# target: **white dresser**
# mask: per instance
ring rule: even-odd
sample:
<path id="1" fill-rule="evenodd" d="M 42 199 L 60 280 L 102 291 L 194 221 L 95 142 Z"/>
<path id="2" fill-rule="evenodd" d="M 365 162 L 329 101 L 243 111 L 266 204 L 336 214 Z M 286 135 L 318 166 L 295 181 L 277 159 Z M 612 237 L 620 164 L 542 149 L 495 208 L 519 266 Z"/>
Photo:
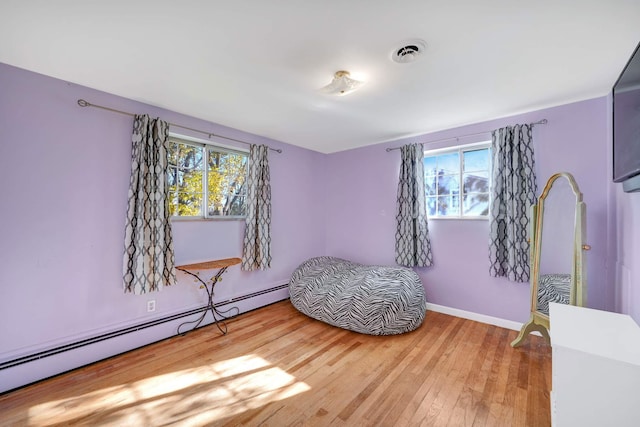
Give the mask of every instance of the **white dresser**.
<path id="1" fill-rule="evenodd" d="M 616 313 L 553 303 L 550 308 L 552 364 L 551 418 L 553 427 L 565 427 L 640 426 L 640 329 L 631 317 Z"/>

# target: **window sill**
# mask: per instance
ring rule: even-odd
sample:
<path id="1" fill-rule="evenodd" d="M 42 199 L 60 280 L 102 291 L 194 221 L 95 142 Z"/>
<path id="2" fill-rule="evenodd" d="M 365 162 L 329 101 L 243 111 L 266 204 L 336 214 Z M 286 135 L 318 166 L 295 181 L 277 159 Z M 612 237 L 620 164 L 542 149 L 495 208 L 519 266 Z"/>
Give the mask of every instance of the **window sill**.
<path id="1" fill-rule="evenodd" d="M 454 220 L 461 220 L 482 221 L 487 221 L 490 219 L 488 216 L 476 217 L 457 217 L 459 216 L 454 217 L 454 216 L 449 217 L 437 216 L 439 217 L 433 216 L 428 216 L 427 219 L 430 220 L 443 220 L 447 221 Z"/>
<path id="2" fill-rule="evenodd" d="M 238 216 L 216 217 L 188 217 L 184 216 L 180 217 L 174 216 L 169 218 L 171 222 L 182 222 L 199 221 L 203 221 L 207 222 L 212 221 L 245 221 L 246 217 L 242 216 Z"/>

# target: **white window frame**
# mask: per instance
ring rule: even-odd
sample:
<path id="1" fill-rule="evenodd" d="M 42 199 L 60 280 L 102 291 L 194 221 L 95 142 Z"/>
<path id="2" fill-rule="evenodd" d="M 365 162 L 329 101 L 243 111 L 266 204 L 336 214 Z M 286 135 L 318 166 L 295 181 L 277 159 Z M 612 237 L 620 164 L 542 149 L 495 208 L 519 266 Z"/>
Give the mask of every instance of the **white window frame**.
<path id="1" fill-rule="evenodd" d="M 209 215 L 207 206 L 209 193 L 208 184 L 208 168 L 207 166 L 209 150 L 226 153 L 239 154 L 247 155 L 246 174 L 248 178 L 248 168 L 249 164 L 248 160 L 249 154 L 249 150 L 231 146 L 221 143 L 209 141 L 173 133 L 169 133 L 169 143 L 177 143 L 204 148 L 203 159 L 204 163 L 203 178 L 202 176 L 203 184 L 202 215 L 196 216 L 182 216 L 174 215 L 170 216 L 170 220 L 174 221 L 195 220 L 244 220 L 247 215 Z"/>
<path id="2" fill-rule="evenodd" d="M 463 205 L 464 195 L 463 191 L 464 187 L 463 177 L 464 173 L 464 158 L 463 153 L 467 151 L 474 151 L 480 149 L 489 148 L 489 166 L 488 170 L 489 188 L 489 195 L 491 195 L 492 182 L 491 171 L 492 159 L 491 140 L 479 142 L 429 150 L 425 150 L 423 154 L 424 158 L 449 153 L 458 153 L 459 164 L 458 169 L 458 173 L 460 189 L 458 194 L 459 200 L 459 214 L 447 216 L 431 215 L 428 214 L 428 219 L 447 220 L 489 220 L 490 214 L 491 200 L 489 200 L 489 213 L 485 216 L 478 216 L 464 215 L 463 210 Z M 427 203 L 427 196 L 425 193 L 425 203 Z"/>

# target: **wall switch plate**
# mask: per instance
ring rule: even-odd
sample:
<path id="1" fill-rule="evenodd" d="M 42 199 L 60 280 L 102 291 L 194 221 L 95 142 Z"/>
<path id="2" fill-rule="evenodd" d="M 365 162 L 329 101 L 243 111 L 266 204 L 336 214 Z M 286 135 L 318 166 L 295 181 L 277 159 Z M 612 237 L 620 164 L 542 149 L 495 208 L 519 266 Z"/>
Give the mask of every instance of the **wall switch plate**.
<path id="1" fill-rule="evenodd" d="M 156 308 L 156 301 L 154 300 L 149 300 L 147 303 L 147 312 L 154 312 Z"/>

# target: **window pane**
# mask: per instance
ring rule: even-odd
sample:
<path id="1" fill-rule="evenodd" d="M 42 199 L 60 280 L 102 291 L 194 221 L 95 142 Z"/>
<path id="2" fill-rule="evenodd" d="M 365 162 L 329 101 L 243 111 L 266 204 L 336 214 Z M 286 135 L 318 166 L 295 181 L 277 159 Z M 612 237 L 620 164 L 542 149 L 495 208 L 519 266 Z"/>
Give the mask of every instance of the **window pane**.
<path id="1" fill-rule="evenodd" d="M 178 176 L 179 190 L 182 191 L 192 193 L 200 193 L 200 197 L 202 200 L 203 188 L 203 172 L 199 170 L 192 171 L 178 171 Z"/>
<path id="2" fill-rule="evenodd" d="M 170 188 L 170 191 L 176 191 L 177 181 L 178 180 L 177 175 L 177 170 L 174 168 L 168 168 L 167 172 L 168 180 L 168 184 Z"/>
<path id="3" fill-rule="evenodd" d="M 179 144 L 178 166 L 182 169 L 186 169 L 190 170 L 195 169 L 202 169 L 202 164 L 203 148 L 189 145 L 185 144 Z"/>
<path id="4" fill-rule="evenodd" d="M 436 169 L 437 165 L 436 158 L 435 156 L 428 156 L 423 159 L 425 176 L 434 175 L 436 174 Z"/>
<path id="5" fill-rule="evenodd" d="M 178 206 L 177 197 L 177 193 L 174 191 L 170 191 L 168 197 L 169 209 L 169 213 L 172 217 L 173 216 L 177 215 L 177 204 Z"/>
<path id="6" fill-rule="evenodd" d="M 178 200 L 178 209 L 177 216 L 202 216 L 202 193 L 191 193 L 179 192 L 177 196 Z"/>
<path id="7" fill-rule="evenodd" d="M 438 176 L 437 189 L 437 194 L 439 195 L 458 194 L 460 190 L 459 175 L 444 175 L 442 174 Z"/>
<path id="8" fill-rule="evenodd" d="M 216 205 L 210 205 L 208 209 L 208 216 L 219 216 L 223 215 L 232 216 L 242 216 L 246 215 L 246 195 L 233 195 L 230 199 L 227 206 L 224 214 L 222 214 L 220 210 L 216 210 Z"/>
<path id="9" fill-rule="evenodd" d="M 467 216 L 487 216 L 489 209 L 489 193 L 474 193 L 472 194 L 468 194 L 464 196 L 464 201 L 463 214 Z"/>
<path id="10" fill-rule="evenodd" d="M 459 196 L 455 195 L 450 195 L 448 196 L 441 196 L 437 197 L 437 215 L 442 216 L 460 216 L 459 207 Z"/>
<path id="11" fill-rule="evenodd" d="M 202 158 L 204 149 L 202 147 L 194 146 L 177 142 L 170 143 L 168 152 L 170 167 L 168 171 L 168 181 L 170 193 L 170 199 L 169 204 L 170 214 L 174 216 L 202 216 L 202 204 L 204 191 L 203 186 L 203 166 Z"/>
<path id="12" fill-rule="evenodd" d="M 442 173 L 447 174 L 458 174 L 460 166 L 459 159 L 459 155 L 458 151 L 453 153 L 448 153 L 437 156 L 437 166 L 438 174 Z"/>
<path id="13" fill-rule="evenodd" d="M 246 195 L 237 193 L 233 193 L 226 197 L 222 198 L 218 196 L 209 194 L 208 212 L 208 216 L 242 216 L 246 215 L 246 210 L 245 206 Z"/>
<path id="14" fill-rule="evenodd" d="M 425 193 L 427 196 L 431 196 L 436 195 L 437 185 L 437 180 L 435 176 L 429 176 L 425 178 Z"/>
<path id="15" fill-rule="evenodd" d="M 488 172 L 478 172 L 474 173 L 467 173 L 463 174 L 464 184 L 464 193 L 479 192 L 485 193 L 489 192 L 489 179 Z"/>
<path id="16" fill-rule="evenodd" d="M 465 151 L 463 153 L 463 161 L 464 163 L 463 168 L 465 172 L 470 171 L 489 171 L 489 148 L 477 149 L 479 150 Z"/>
<path id="17" fill-rule="evenodd" d="M 207 212 L 209 216 L 241 216 L 246 214 L 245 204 L 246 194 L 246 187 L 245 182 L 247 171 L 247 155 L 238 153 L 221 152 L 210 150 L 208 157 L 208 195 Z"/>
<path id="18" fill-rule="evenodd" d="M 436 206 L 437 204 L 436 197 L 427 197 L 426 199 L 427 213 L 428 216 L 432 216 L 436 215 Z"/>
<path id="19" fill-rule="evenodd" d="M 170 166 L 177 166 L 178 150 L 178 144 L 174 143 L 169 143 L 168 152 L 168 161 Z"/>

